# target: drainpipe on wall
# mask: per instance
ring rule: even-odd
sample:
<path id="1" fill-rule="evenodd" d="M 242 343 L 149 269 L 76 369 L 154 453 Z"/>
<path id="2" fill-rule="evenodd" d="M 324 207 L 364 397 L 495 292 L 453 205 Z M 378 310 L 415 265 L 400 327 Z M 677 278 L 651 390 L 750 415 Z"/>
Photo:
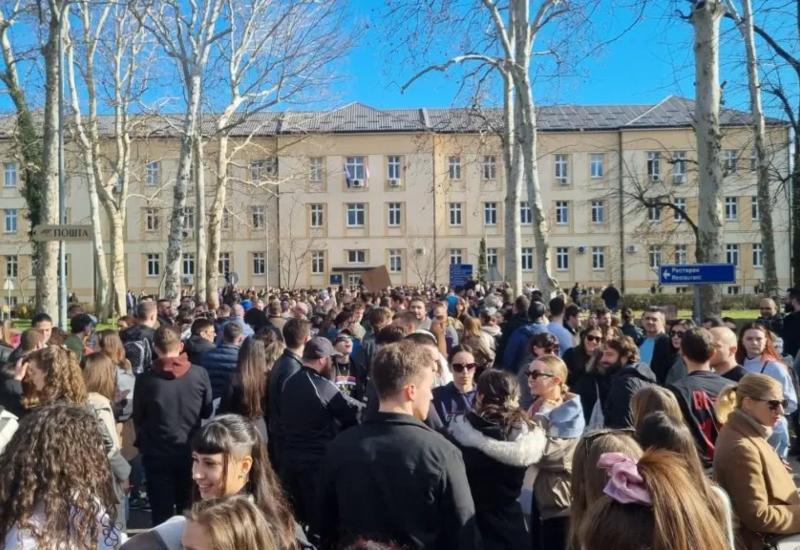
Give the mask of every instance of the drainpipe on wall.
<path id="1" fill-rule="evenodd" d="M 620 258 L 619 266 L 620 274 L 619 289 L 621 294 L 625 294 L 625 245 L 624 222 L 624 177 L 623 168 L 624 164 L 623 151 L 623 131 L 620 127 L 618 130 L 618 188 L 619 210 L 618 218 L 619 220 L 619 236 Z"/>

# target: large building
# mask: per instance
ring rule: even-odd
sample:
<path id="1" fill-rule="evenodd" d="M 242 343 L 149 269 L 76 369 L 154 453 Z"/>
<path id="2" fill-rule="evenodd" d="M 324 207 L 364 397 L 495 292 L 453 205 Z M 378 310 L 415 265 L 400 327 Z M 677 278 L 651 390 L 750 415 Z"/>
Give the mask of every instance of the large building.
<path id="1" fill-rule="evenodd" d="M 227 168 L 231 178 L 223 225 L 220 271 L 238 273 L 240 286 L 322 287 L 337 281 L 354 284 L 371 267 L 387 265 L 393 284 L 418 284 L 425 281 L 447 282 L 449 263 L 477 263 L 481 239 L 485 239 L 488 272 L 502 278 L 504 259 L 504 171 L 500 141 L 492 129 L 499 120 L 499 112 L 456 109 L 378 110 L 356 102 L 332 111 L 271 114 L 238 129 L 233 141 L 241 148 Z M 659 263 L 693 263 L 694 241 L 689 221 L 697 217 L 698 193 L 692 100 L 671 96 L 654 105 L 585 106 L 547 106 L 538 110 L 539 137 L 538 160 L 545 210 L 549 220 L 553 272 L 563 288 L 576 282 L 599 287 L 611 281 L 628 292 L 647 292 L 656 281 Z M 136 291 L 157 292 L 163 283 L 167 234 L 179 143 L 167 130 L 133 142 L 133 172 L 125 231 L 128 287 Z M 754 292 L 763 275 L 752 141 L 747 114 L 726 109 L 722 114 L 724 171 L 724 232 L 726 260 L 737 265 L 737 282 L 726 289 L 729 294 Z M 1 273 L 15 282 L 11 302 L 29 299 L 33 289 L 25 205 L 20 193 L 20 173 L 8 136 L 0 144 L 4 160 L 0 200 L 3 228 L 0 250 Z M 790 281 L 789 195 L 776 183 L 772 205 L 780 284 Z M 91 298 L 93 277 L 92 248 L 88 242 L 67 244 L 68 286 L 83 300 Z M 68 185 L 68 222 L 89 223 L 88 191 L 73 153 Z M 776 173 L 786 173 L 789 154 L 788 128 L 779 121 L 769 121 L 769 156 Z M 523 279 L 533 281 L 535 260 L 530 208 L 524 199 L 516 215 L 522 229 Z M 190 192 L 183 263 L 184 283 L 190 286 L 195 269 L 193 227 L 200 215 Z M 206 179 L 209 205 L 214 192 L 215 142 L 206 144 Z M 675 207 L 647 207 L 641 202 L 657 196 Z"/>

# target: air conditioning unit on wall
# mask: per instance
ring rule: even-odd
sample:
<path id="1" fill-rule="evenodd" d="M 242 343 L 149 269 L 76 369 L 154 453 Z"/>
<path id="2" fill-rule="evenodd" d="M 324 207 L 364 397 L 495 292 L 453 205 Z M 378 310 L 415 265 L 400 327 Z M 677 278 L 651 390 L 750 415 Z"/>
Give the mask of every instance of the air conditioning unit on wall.
<path id="1" fill-rule="evenodd" d="M 626 248 L 626 252 L 630 254 L 636 253 L 638 251 L 638 247 L 639 246 L 631 244 L 633 245 L 628 245 Z"/>
<path id="2" fill-rule="evenodd" d="M 389 179 L 388 181 L 388 185 L 391 187 L 399 187 L 400 185 L 400 180 L 398 179 Z"/>
<path id="3" fill-rule="evenodd" d="M 585 245 L 581 245 L 577 247 L 577 250 L 578 254 L 583 254 L 587 251 L 588 247 Z"/>
<path id="4" fill-rule="evenodd" d="M 364 180 L 356 179 L 350 181 L 350 187 L 357 188 L 362 188 L 366 185 L 365 184 Z"/>

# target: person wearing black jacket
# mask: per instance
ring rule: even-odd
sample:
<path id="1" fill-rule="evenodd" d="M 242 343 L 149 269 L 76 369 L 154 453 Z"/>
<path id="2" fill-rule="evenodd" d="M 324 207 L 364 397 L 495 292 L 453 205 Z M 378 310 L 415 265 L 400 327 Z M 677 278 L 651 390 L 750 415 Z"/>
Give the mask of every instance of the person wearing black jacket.
<path id="1" fill-rule="evenodd" d="M 158 524 L 183 511 L 190 503 L 191 485 L 191 464 L 190 441 L 201 425 L 201 420 L 210 417 L 213 411 L 211 383 L 204 368 L 193 366 L 181 351 L 180 335 L 174 327 L 164 326 L 155 331 L 154 342 L 157 358 L 153 363 L 152 369 L 143 373 L 137 377 L 134 391 L 133 420 L 136 431 L 136 445 L 142 455 L 152 512 L 152 523 Z"/>
<path id="2" fill-rule="evenodd" d="M 199 364 L 202 356 L 216 347 L 214 343 L 215 337 L 214 323 L 210 320 L 205 318 L 199 318 L 194 320 L 191 326 L 191 336 L 184 344 L 184 350 L 187 355 L 190 362 L 194 364 Z"/>
<path id="3" fill-rule="evenodd" d="M 642 362 L 647 364 L 656 376 L 658 383 L 663 385 L 674 360 L 675 355 L 671 348 L 671 341 L 665 330 L 665 319 L 664 314 L 659 307 L 649 307 L 643 315 L 642 322 L 645 332 L 645 337 L 639 345 L 639 353 Z"/>
<path id="4" fill-rule="evenodd" d="M 379 348 L 373 361 L 372 378 L 380 399 L 379 411 L 359 426 L 341 433 L 329 446 L 323 462 L 319 504 L 319 531 L 324 549 L 342 547 L 360 537 L 378 541 L 391 541 L 405 548 L 438 550 L 483 548 L 475 514 L 475 509 L 461 453 L 453 444 L 423 424 L 430 408 L 436 356 L 427 348 L 407 340 Z"/>
<path id="5" fill-rule="evenodd" d="M 517 329 L 530 323 L 528 315 L 528 310 L 530 306 L 530 302 L 527 297 L 520 295 L 514 302 L 512 308 L 512 315 L 502 326 L 502 334 L 498 343 L 495 356 L 499 359 L 503 357 L 509 340 L 511 336 Z"/>
<path id="6" fill-rule="evenodd" d="M 635 344 L 631 338 L 625 336 L 605 342 L 603 353 L 600 361 L 606 373 L 610 374 L 608 392 L 602 404 L 604 423 L 607 428 L 616 429 L 630 428 L 634 425 L 630 403 L 633 396 L 640 388 L 656 383 L 656 376 L 647 364 L 638 362 L 638 351 Z"/>
<path id="7" fill-rule="evenodd" d="M 345 395 L 331 380 L 333 369 L 333 358 L 339 354 L 327 338 L 317 336 L 309 340 L 304 347 L 302 368 L 285 382 L 280 398 L 284 440 L 282 444 L 279 468 L 298 520 L 302 524 L 313 525 L 317 500 L 318 475 L 327 444 L 341 431 L 357 424 L 362 404 L 354 399 Z"/>
<path id="8" fill-rule="evenodd" d="M 800 288 L 789 288 L 786 300 L 786 308 L 788 312 L 783 321 L 783 326 L 784 336 L 783 334 L 784 345 L 783 350 L 784 354 L 795 358 L 800 350 Z"/>

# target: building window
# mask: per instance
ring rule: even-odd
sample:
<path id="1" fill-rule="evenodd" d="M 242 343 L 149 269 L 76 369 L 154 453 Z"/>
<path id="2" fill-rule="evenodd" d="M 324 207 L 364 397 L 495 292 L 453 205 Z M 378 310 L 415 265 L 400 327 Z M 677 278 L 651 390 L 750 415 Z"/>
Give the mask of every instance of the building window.
<path id="1" fill-rule="evenodd" d="M 159 213 L 157 208 L 145 208 L 145 228 L 147 232 L 154 232 L 159 230 L 160 226 L 160 218 Z"/>
<path id="2" fill-rule="evenodd" d="M 387 176 L 389 180 L 401 180 L 401 157 L 396 155 L 392 155 L 387 157 L 387 164 L 388 172 Z"/>
<path id="3" fill-rule="evenodd" d="M 675 293 L 678 294 L 687 294 L 688 292 L 688 287 L 686 286 L 676 286 L 675 289 Z"/>
<path id="4" fill-rule="evenodd" d="M 497 225 L 497 202 L 488 202 L 484 204 L 484 224 L 488 226 L 493 226 Z"/>
<path id="5" fill-rule="evenodd" d="M 496 179 L 496 156 L 492 155 L 486 155 L 483 157 L 482 170 L 482 176 L 483 180 L 491 181 Z"/>
<path id="6" fill-rule="evenodd" d="M 498 263 L 498 249 L 493 247 L 486 249 L 486 263 L 488 267 L 497 267 Z"/>
<path id="7" fill-rule="evenodd" d="M 12 188 L 17 186 L 17 164 L 14 162 L 5 162 L 4 165 L 4 187 Z"/>
<path id="8" fill-rule="evenodd" d="M 738 158 L 738 154 L 737 150 L 733 149 L 726 149 L 723 153 L 723 167 L 726 174 L 731 174 L 737 171 Z"/>
<path id="9" fill-rule="evenodd" d="M 727 294 L 730 295 L 738 295 L 740 292 L 740 287 L 737 285 L 729 285 L 731 286 L 727 286 Z"/>
<path id="10" fill-rule="evenodd" d="M 733 265 L 738 266 L 739 262 L 739 244 L 726 244 L 726 262 Z"/>
<path id="11" fill-rule="evenodd" d="M 520 225 L 532 225 L 532 210 L 528 201 L 520 201 Z"/>
<path id="12" fill-rule="evenodd" d="M 194 230 L 195 226 L 194 207 L 184 207 L 183 213 L 184 217 L 183 224 L 183 229 L 186 231 L 190 231 Z"/>
<path id="13" fill-rule="evenodd" d="M 219 273 L 226 277 L 230 273 L 231 269 L 231 261 L 229 252 L 220 252 L 218 260 L 218 269 Z"/>
<path id="14" fill-rule="evenodd" d="M 661 254 L 661 247 L 657 245 L 651 245 L 648 250 L 649 260 L 649 266 L 654 269 L 659 267 L 662 263 Z"/>
<path id="15" fill-rule="evenodd" d="M 738 197 L 725 197 L 724 205 L 725 213 L 725 219 L 729 221 L 736 221 L 738 217 Z"/>
<path id="16" fill-rule="evenodd" d="M 402 251 L 399 249 L 389 249 L 389 271 L 393 273 L 398 273 L 402 272 Z"/>
<path id="17" fill-rule="evenodd" d="M 647 213 L 648 221 L 655 223 L 660 222 L 661 218 L 661 206 L 648 206 Z"/>
<path id="18" fill-rule="evenodd" d="M 18 277 L 18 257 L 15 255 L 10 255 L 5 257 L 5 271 L 6 277 L 10 278 L 14 278 Z"/>
<path id="19" fill-rule="evenodd" d="M 402 222 L 402 208 L 401 203 L 397 202 L 388 203 L 388 227 L 400 227 Z"/>
<path id="20" fill-rule="evenodd" d="M 226 207 L 223 208 L 221 223 L 221 229 L 224 231 L 229 231 L 232 226 L 232 214 L 230 210 Z"/>
<path id="21" fill-rule="evenodd" d="M 4 233 L 16 233 L 18 229 L 18 218 L 17 209 L 4 209 Z"/>
<path id="22" fill-rule="evenodd" d="M 348 258 L 348 263 L 353 264 L 362 264 L 366 263 L 366 250 L 347 250 Z"/>
<path id="23" fill-rule="evenodd" d="M 533 257 L 533 247 L 521 247 L 521 267 L 522 271 L 533 271 L 534 258 Z"/>
<path id="24" fill-rule="evenodd" d="M 556 201 L 555 206 L 555 218 L 556 224 L 561 225 L 565 225 L 569 223 L 569 205 L 568 201 Z"/>
<path id="25" fill-rule="evenodd" d="M 590 155 L 590 174 L 591 178 L 600 178 L 604 177 L 604 161 L 605 155 L 602 153 L 594 153 Z"/>
<path id="26" fill-rule="evenodd" d="M 752 148 L 750 154 L 750 171 L 756 171 L 757 169 L 757 157 L 755 148 Z"/>
<path id="27" fill-rule="evenodd" d="M 601 270 L 605 269 L 605 247 L 592 247 L 592 268 L 595 270 Z"/>
<path id="28" fill-rule="evenodd" d="M 258 276 L 266 274 L 265 263 L 265 254 L 262 252 L 253 252 L 252 255 L 252 274 Z"/>
<path id="29" fill-rule="evenodd" d="M 448 161 L 448 175 L 450 179 L 455 180 L 461 180 L 461 160 L 459 156 L 449 156 Z"/>
<path id="30" fill-rule="evenodd" d="M 325 270 L 325 251 L 316 250 L 311 252 L 311 274 L 323 274 Z"/>
<path id="31" fill-rule="evenodd" d="M 688 263 L 688 246 L 684 244 L 675 245 L 674 252 L 674 258 L 675 264 L 682 265 Z"/>
<path id="32" fill-rule="evenodd" d="M 322 182 L 323 178 L 323 157 L 311 157 L 309 161 L 309 180 L 314 183 L 318 183 Z"/>
<path id="33" fill-rule="evenodd" d="M 265 220 L 266 210 L 265 206 L 260 205 L 250 207 L 252 229 L 261 229 L 265 228 Z"/>
<path id="34" fill-rule="evenodd" d="M 568 155 L 564 154 L 556 154 L 554 157 L 554 175 L 555 179 L 559 184 L 564 185 L 568 185 Z"/>
<path id="35" fill-rule="evenodd" d="M 687 160 L 686 162 L 687 155 L 686 151 L 677 151 L 673 153 L 673 163 L 672 167 L 673 181 L 674 184 L 682 184 L 686 182 L 687 166 Z"/>
<path id="36" fill-rule="evenodd" d="M 686 199 L 681 197 L 674 199 L 673 206 L 674 204 L 673 213 L 673 220 L 677 222 L 682 222 L 685 216 L 681 213 L 686 211 Z"/>
<path id="37" fill-rule="evenodd" d="M 660 161 L 660 152 L 650 151 L 652 152 L 647 152 L 647 174 L 649 181 L 654 182 L 660 181 L 661 170 Z"/>
<path id="38" fill-rule="evenodd" d="M 462 203 L 449 203 L 449 226 L 462 226 Z"/>
<path id="39" fill-rule="evenodd" d="M 605 201 L 601 200 L 595 200 L 591 202 L 591 219 L 592 223 L 599 224 L 605 223 Z"/>
<path id="40" fill-rule="evenodd" d="M 450 265 L 462 264 L 462 253 L 461 249 L 450 249 L 449 253 L 450 259 Z"/>
<path id="41" fill-rule="evenodd" d="M 146 273 L 148 277 L 155 277 L 159 276 L 160 272 L 160 255 L 158 254 L 150 253 L 146 255 Z"/>
<path id="42" fill-rule="evenodd" d="M 310 204 L 310 228 L 322 228 L 324 225 L 324 204 Z"/>
<path id="43" fill-rule="evenodd" d="M 250 162 L 250 179 L 252 183 L 259 183 L 267 179 L 274 178 L 278 176 L 278 161 L 277 157 L 271 157 L 267 159 L 255 160 Z"/>
<path id="44" fill-rule="evenodd" d="M 359 185 L 362 185 L 368 177 L 368 174 L 366 166 L 366 160 L 364 156 L 352 156 L 350 157 L 346 157 L 345 168 L 345 173 L 348 187 L 353 186 L 355 182 L 359 182 Z"/>
<path id="45" fill-rule="evenodd" d="M 145 164 L 145 184 L 148 186 L 156 186 L 160 184 L 160 180 L 161 168 L 159 161 L 151 161 Z"/>
<path id="46" fill-rule="evenodd" d="M 364 203 L 348 203 L 347 208 L 346 215 L 347 227 L 363 227 L 365 224 L 365 207 Z"/>
<path id="47" fill-rule="evenodd" d="M 569 247 L 556 247 L 556 269 L 559 271 L 565 271 L 569 269 Z"/>
<path id="48" fill-rule="evenodd" d="M 751 199 L 751 221 L 760 221 L 760 210 L 759 201 L 757 196 L 753 196 Z"/>
<path id="49" fill-rule="evenodd" d="M 183 275 L 194 275 L 195 271 L 195 255 L 192 253 L 183 253 L 182 258 L 182 271 Z"/>
<path id="50" fill-rule="evenodd" d="M 752 264 L 754 268 L 759 268 L 763 267 L 763 247 L 761 243 L 752 243 Z"/>

